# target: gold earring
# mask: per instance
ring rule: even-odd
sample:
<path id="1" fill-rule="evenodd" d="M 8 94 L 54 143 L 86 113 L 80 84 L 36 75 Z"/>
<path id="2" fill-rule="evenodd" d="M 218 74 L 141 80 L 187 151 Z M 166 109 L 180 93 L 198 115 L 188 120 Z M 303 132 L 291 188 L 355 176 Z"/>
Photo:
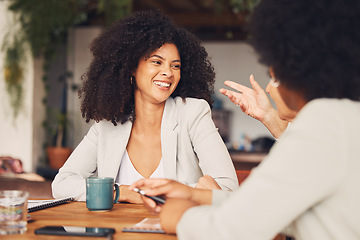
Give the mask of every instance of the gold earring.
<path id="1" fill-rule="evenodd" d="M 131 76 L 130 81 L 131 79 L 131 85 L 133 82 L 133 76 Z"/>

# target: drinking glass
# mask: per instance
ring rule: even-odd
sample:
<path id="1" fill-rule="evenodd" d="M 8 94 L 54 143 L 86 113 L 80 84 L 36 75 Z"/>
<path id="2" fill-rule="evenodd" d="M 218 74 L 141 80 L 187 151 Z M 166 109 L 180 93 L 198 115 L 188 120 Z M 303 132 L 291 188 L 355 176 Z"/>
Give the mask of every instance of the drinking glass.
<path id="1" fill-rule="evenodd" d="M 27 191 L 11 190 L 4 190 L 0 192 L 0 235 L 17 234 L 21 234 L 27 231 L 27 200 L 29 195 Z"/>

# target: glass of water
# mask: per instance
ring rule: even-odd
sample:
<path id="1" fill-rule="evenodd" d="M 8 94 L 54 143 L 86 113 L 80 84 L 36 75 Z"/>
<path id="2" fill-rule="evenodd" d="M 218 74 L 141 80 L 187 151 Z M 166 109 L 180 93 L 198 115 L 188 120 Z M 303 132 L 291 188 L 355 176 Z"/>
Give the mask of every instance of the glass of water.
<path id="1" fill-rule="evenodd" d="M 27 191 L 9 190 L 0 191 L 0 235 L 15 234 L 21 234 L 27 231 L 27 200 L 29 195 Z"/>

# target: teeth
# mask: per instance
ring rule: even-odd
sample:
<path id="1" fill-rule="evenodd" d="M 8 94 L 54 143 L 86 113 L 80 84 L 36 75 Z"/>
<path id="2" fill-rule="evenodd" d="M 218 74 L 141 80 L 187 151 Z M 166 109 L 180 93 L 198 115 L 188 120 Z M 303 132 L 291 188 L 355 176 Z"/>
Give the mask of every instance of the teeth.
<path id="1" fill-rule="evenodd" d="M 170 85 L 170 83 L 160 82 L 153 82 L 157 85 L 163 87 L 169 87 Z"/>

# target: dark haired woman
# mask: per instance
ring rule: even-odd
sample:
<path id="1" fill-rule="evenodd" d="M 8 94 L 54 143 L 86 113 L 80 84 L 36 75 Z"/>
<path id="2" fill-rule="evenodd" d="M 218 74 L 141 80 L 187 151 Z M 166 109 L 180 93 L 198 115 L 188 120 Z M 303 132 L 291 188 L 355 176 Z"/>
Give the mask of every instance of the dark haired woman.
<path id="1" fill-rule="evenodd" d="M 284 232 L 295 237 L 296 240 L 321 239 L 360 239 L 360 108 L 360 30 L 360 2 L 351 0 L 304 0 L 300 1 L 278 0 L 263 0 L 255 11 L 252 20 L 252 30 L 254 45 L 263 63 L 269 66 L 271 79 L 267 90 L 275 102 L 280 117 L 291 112 L 295 114 L 291 128 L 287 130 L 275 144 L 267 157 L 234 192 L 200 190 L 194 189 L 170 180 L 145 179 L 136 183 L 131 187 L 152 187 L 145 192 L 149 195 L 163 194 L 168 198 L 160 210 L 151 200 L 145 200 L 148 207 L 160 211 L 161 226 L 168 232 L 177 232 L 179 239 L 272 239 L 278 232 Z"/>
<path id="2" fill-rule="evenodd" d="M 96 121 L 82 141 L 59 171 L 52 185 L 54 198 L 72 196 L 79 200 L 85 200 L 85 178 L 95 175 L 102 177 L 113 177 L 120 186 L 120 201 L 141 202 L 139 195 L 126 187 L 140 178 L 165 178 L 174 179 L 191 186 L 201 188 L 219 188 L 230 190 L 237 188 L 237 179 L 233 165 L 228 152 L 211 118 L 211 97 L 215 75 L 205 50 L 194 36 L 182 28 L 176 26 L 158 11 L 145 11 L 133 15 L 114 24 L 94 40 L 91 46 L 94 58 L 85 76 L 84 84 L 80 92 L 82 99 L 82 113 L 87 122 L 92 119 Z"/>

